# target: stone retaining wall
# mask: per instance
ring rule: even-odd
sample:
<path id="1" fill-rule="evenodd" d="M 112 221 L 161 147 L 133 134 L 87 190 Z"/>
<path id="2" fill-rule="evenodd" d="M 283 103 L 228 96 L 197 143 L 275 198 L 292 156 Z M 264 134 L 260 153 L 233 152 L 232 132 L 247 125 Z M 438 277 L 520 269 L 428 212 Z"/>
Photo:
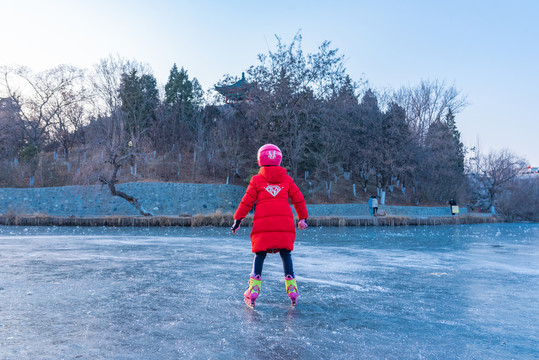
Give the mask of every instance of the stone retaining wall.
<path id="1" fill-rule="evenodd" d="M 107 186 L 92 185 L 90 186 L 71 186 L 48 188 L 26 188 L 22 189 L 6 188 L 0 188 L 0 214 L 35 214 L 61 216 L 99 216 L 122 215 L 139 215 L 138 211 L 123 198 L 112 196 Z M 116 185 L 117 189 L 137 198 L 144 209 L 155 215 L 206 214 L 218 211 L 225 212 L 233 212 L 245 191 L 244 187 L 228 185 L 190 184 L 178 183 L 128 183 Z"/>
<path id="2" fill-rule="evenodd" d="M 87 217 L 100 216 L 135 216 L 139 214 L 133 206 L 122 198 L 112 196 L 107 188 L 99 185 L 89 186 L 70 186 L 50 188 L 0 188 L 0 214 L 9 215 L 38 215 Z M 157 216 L 170 216 L 220 213 L 233 213 L 241 199 L 245 191 L 244 187 L 232 185 L 223 185 L 176 183 L 128 183 L 117 185 L 117 189 L 137 198 L 145 210 Z M 319 217 L 330 216 L 347 217 L 370 216 L 368 204 L 342 204 L 316 205 L 308 204 L 309 217 Z M 437 207 L 393 206 L 380 206 L 379 210 L 385 211 L 387 215 L 420 217 L 437 216 L 451 216 L 449 206 Z M 466 209 L 461 209 L 461 215 L 466 215 Z"/>

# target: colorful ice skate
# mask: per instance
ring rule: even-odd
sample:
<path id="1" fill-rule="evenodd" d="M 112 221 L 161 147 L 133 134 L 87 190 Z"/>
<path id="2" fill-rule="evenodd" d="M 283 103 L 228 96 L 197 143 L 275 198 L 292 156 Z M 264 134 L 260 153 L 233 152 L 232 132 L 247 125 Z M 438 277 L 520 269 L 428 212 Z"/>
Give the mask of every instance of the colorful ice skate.
<path id="1" fill-rule="evenodd" d="M 294 278 L 290 275 L 286 275 L 285 280 L 285 284 L 287 293 L 290 299 L 293 306 L 297 304 L 298 291 L 296 279 Z"/>
<path id="2" fill-rule="evenodd" d="M 252 308 L 256 307 L 255 306 L 255 302 L 260 292 L 261 286 L 261 279 L 260 275 L 257 275 L 253 277 L 250 277 L 248 289 L 244 292 L 244 300 L 247 305 Z"/>

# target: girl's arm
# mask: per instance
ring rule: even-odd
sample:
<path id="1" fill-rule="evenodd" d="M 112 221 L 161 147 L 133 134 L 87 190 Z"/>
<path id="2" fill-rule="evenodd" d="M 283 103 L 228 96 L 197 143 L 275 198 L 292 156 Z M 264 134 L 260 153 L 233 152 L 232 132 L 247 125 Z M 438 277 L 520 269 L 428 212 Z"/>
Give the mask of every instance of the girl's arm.
<path id="1" fill-rule="evenodd" d="M 308 219 L 308 213 L 303 195 L 295 183 L 291 180 L 289 191 L 289 197 L 295 209 L 297 215 L 300 220 Z"/>
<path id="2" fill-rule="evenodd" d="M 239 220 L 245 218 L 245 217 L 253 207 L 258 197 L 258 191 L 253 177 L 250 182 L 244 195 L 233 217 L 235 220 Z"/>

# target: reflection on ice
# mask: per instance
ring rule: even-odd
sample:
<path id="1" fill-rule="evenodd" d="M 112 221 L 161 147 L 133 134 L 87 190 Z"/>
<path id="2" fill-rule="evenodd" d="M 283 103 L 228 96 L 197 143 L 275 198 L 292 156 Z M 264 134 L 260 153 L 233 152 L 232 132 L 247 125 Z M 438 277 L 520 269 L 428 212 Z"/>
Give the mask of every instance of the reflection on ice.
<path id="1" fill-rule="evenodd" d="M 461 358 L 518 359 L 534 358 L 538 340 L 539 225 L 530 224 L 496 224 L 490 225 L 384 228 L 312 228 L 298 234 L 294 259 L 300 293 L 298 307 L 291 308 L 284 289 L 281 261 L 278 256 L 268 256 L 264 268 L 262 291 L 255 310 L 246 308 L 242 300 L 252 260 L 248 229 L 233 238 L 227 229 L 213 228 L 38 228 L 0 227 L 0 359 L 115 358 L 123 359 L 204 358 L 224 359 L 249 357 L 254 359 L 377 358 L 403 359 L 432 358 L 457 359 Z"/>

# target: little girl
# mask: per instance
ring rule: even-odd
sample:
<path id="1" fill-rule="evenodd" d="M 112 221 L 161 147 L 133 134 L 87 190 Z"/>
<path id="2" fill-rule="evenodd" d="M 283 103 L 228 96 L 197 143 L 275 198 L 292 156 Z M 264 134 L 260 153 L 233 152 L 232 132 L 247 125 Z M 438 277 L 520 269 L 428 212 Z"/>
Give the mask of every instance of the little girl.
<path id="1" fill-rule="evenodd" d="M 279 252 L 283 263 L 285 278 L 285 285 L 287 293 L 291 300 L 292 305 L 296 305 L 298 290 L 293 268 L 291 253 L 293 249 L 296 234 L 293 214 L 289 203 L 290 199 L 300 220 L 297 227 L 302 230 L 307 228 L 306 220 L 308 215 L 304 198 L 299 189 L 292 179 L 281 166 L 282 154 L 279 148 L 272 144 L 265 144 L 258 150 L 257 158 L 260 169 L 258 174 L 253 176 L 245 193 L 234 215 L 234 222 L 231 228 L 234 235 L 240 227 L 241 223 L 250 210 L 256 205 L 251 234 L 252 251 L 255 255 L 248 288 L 244 294 L 246 304 L 253 307 L 260 292 L 263 263 L 268 252 L 272 253 Z"/>

